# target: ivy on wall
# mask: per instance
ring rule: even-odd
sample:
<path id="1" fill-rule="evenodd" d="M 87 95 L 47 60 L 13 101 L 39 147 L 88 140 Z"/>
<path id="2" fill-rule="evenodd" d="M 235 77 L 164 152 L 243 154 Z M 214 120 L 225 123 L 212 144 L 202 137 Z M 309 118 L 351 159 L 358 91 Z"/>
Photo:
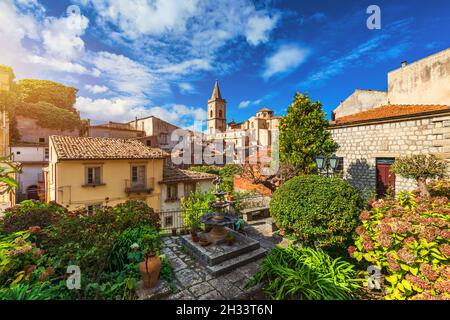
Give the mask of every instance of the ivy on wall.
<path id="1" fill-rule="evenodd" d="M 80 128 L 81 124 L 79 116 L 75 113 L 61 108 L 56 107 L 49 103 L 45 102 L 29 103 L 25 102 L 21 102 L 17 105 L 15 115 L 18 116 L 27 116 L 25 117 L 36 119 L 37 123 L 40 127 L 58 130 L 66 130 L 73 131 Z"/>
<path id="2" fill-rule="evenodd" d="M 52 81 L 44 80 L 24 79 L 17 82 L 17 90 L 21 101 L 28 103 L 34 103 L 45 102 L 51 104 L 56 107 L 75 112 L 74 105 L 76 101 L 76 94 L 78 89 L 60 84 Z"/>

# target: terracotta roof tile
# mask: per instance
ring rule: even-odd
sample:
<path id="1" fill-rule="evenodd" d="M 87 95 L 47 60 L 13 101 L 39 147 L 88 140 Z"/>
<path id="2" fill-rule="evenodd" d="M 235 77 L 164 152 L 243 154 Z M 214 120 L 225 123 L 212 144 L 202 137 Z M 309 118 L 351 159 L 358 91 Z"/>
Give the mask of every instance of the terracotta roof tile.
<path id="1" fill-rule="evenodd" d="M 105 138 L 93 137 L 54 136 L 53 136 L 51 136 L 50 139 L 54 146 L 59 159 L 68 160 L 108 159 L 161 159 L 169 156 L 168 154 L 159 148 L 154 148 L 148 147 L 138 140 L 134 139 Z"/>
<path id="2" fill-rule="evenodd" d="M 185 170 L 173 167 L 165 164 L 163 172 L 163 183 L 179 182 L 188 181 L 212 180 L 216 178 L 216 175 L 212 174 L 194 171 L 189 170 Z"/>
<path id="3" fill-rule="evenodd" d="M 401 116 L 413 115 L 428 112 L 444 110 L 450 110 L 450 106 L 438 105 L 387 105 L 350 115 L 335 119 L 335 124 L 340 124 L 363 121 L 370 120 L 375 120 L 387 118 L 393 118 Z"/>

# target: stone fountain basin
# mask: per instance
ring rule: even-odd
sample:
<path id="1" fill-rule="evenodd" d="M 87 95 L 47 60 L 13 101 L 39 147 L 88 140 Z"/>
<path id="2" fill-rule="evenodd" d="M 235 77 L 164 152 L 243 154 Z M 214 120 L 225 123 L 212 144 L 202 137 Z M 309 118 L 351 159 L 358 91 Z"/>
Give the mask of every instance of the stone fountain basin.
<path id="1" fill-rule="evenodd" d="M 233 230 L 226 228 L 228 232 L 232 233 L 236 239 L 233 245 L 230 246 L 225 244 L 213 244 L 203 247 L 198 244 L 193 242 L 190 235 L 185 235 L 181 237 L 181 242 L 190 254 L 197 258 L 199 262 L 205 266 L 207 271 L 215 276 L 227 272 L 257 259 L 265 255 L 266 251 L 265 249 L 260 247 L 260 243 L 252 238 L 243 235 Z"/>
<path id="2" fill-rule="evenodd" d="M 225 215 L 221 215 L 219 216 L 223 219 L 221 220 L 216 220 L 215 218 L 217 214 L 213 213 L 207 213 L 205 214 L 199 218 L 202 223 L 206 225 L 213 226 L 225 227 L 226 226 L 233 225 L 237 220 L 237 218 L 233 216 Z"/>

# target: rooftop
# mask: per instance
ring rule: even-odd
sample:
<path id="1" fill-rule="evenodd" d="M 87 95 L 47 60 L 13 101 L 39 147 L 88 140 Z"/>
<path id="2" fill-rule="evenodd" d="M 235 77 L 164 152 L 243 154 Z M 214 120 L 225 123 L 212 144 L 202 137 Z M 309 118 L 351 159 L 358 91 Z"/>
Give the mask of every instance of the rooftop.
<path id="1" fill-rule="evenodd" d="M 216 175 L 212 174 L 194 171 L 181 169 L 173 167 L 165 164 L 163 174 L 163 183 L 179 182 L 186 181 L 192 181 L 211 180 L 215 179 Z"/>
<path id="2" fill-rule="evenodd" d="M 365 111 L 335 119 L 336 125 L 374 120 L 388 119 L 412 115 L 418 115 L 424 113 L 443 111 L 447 110 L 450 111 L 450 106 L 438 105 L 385 105 L 387 106 L 382 106 Z"/>
<path id="3" fill-rule="evenodd" d="M 106 159 L 162 159 L 168 156 L 168 154 L 159 148 L 154 148 L 148 147 L 138 140 L 132 139 L 107 138 L 89 137 L 55 136 L 51 136 L 50 139 L 55 148 L 58 159 L 67 160 L 86 160 L 93 159 L 97 160 Z"/>

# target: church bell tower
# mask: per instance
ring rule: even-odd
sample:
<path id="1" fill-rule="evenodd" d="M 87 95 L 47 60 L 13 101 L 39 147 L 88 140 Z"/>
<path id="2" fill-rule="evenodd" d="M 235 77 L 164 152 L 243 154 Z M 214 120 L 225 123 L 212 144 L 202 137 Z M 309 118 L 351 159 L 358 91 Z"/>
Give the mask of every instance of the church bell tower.
<path id="1" fill-rule="evenodd" d="M 226 100 L 222 98 L 217 80 L 216 80 L 212 95 L 208 102 L 208 133 L 222 132 L 226 132 Z"/>

